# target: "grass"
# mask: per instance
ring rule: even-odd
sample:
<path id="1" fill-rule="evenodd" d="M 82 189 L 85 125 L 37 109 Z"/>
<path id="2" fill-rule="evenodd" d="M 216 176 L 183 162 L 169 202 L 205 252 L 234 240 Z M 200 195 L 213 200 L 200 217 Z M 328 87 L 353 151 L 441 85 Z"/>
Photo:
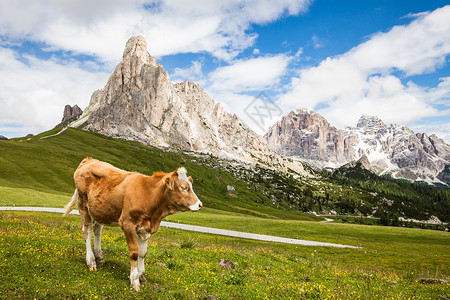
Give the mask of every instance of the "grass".
<path id="1" fill-rule="evenodd" d="M 313 220 L 324 219 L 282 207 L 277 208 L 261 191 L 249 190 L 247 182 L 236 178 L 234 174 L 224 169 L 216 158 L 208 156 L 199 157 L 176 151 L 168 151 L 153 147 L 144 146 L 136 142 L 110 138 L 102 135 L 69 128 L 62 134 L 44 139 L 40 138 L 57 133 L 59 129 L 55 129 L 30 138 L 7 141 L 0 141 L 0 187 L 16 188 L 14 195 L 0 198 L 0 205 L 11 205 L 16 202 L 23 203 L 21 194 L 25 195 L 30 188 L 44 194 L 55 194 L 52 205 L 63 207 L 74 191 L 73 173 L 76 168 L 83 158 L 90 156 L 110 163 L 120 168 L 131 171 L 135 171 L 150 175 L 156 171 L 172 171 L 181 166 L 185 166 L 195 181 L 194 186 L 196 193 L 202 200 L 205 206 L 231 212 L 237 212 L 267 218 L 283 218 Z M 233 185 L 236 189 L 235 195 L 228 195 L 227 185 Z M 9 192 L 0 191 L 4 195 Z M 262 203 L 263 199 L 269 203 Z"/>
<path id="2" fill-rule="evenodd" d="M 0 206 L 35 206 L 62 207 L 69 201 L 74 189 L 72 174 L 79 162 L 88 155 L 111 163 L 121 168 L 148 174 L 158 170 L 169 171 L 184 165 L 195 179 L 194 188 L 206 207 L 199 212 L 178 214 L 168 217 L 167 221 L 287 237 L 362 246 L 357 249 L 300 246 L 260 242 L 163 228 L 151 238 L 147 258 L 147 283 L 138 294 L 129 289 L 129 262 L 125 239 L 119 227 L 104 228 L 103 245 L 105 261 L 96 272 L 89 272 L 85 265 L 85 251 L 81 236 L 78 216 L 63 217 L 53 214 L 0 212 L 0 299 L 77 299 L 203 299 L 211 295 L 220 299 L 262 299 L 267 298 L 304 299 L 437 299 L 440 295 L 450 297 L 449 284 L 419 284 L 418 279 L 427 277 L 450 279 L 450 234 L 446 232 L 393 227 L 368 226 L 338 223 L 321 223 L 322 217 L 296 212 L 285 207 L 265 202 L 267 195 L 255 189 L 249 190 L 248 182 L 238 179 L 237 175 L 220 167 L 220 160 L 214 168 L 211 156 L 206 164 L 200 158 L 184 153 L 143 146 L 138 143 L 114 139 L 74 129 L 68 129 L 63 134 L 45 139 L 40 138 L 58 132 L 53 130 L 31 138 L 0 142 Z M 235 262 L 236 270 L 225 270 L 217 264 L 221 258 Z M 231 196 L 226 190 L 227 185 L 235 186 L 236 190 Z"/>
<path id="3" fill-rule="evenodd" d="M 168 221 L 233 230 L 301 239 L 344 244 L 363 247 L 357 251 L 328 248 L 322 248 L 321 252 L 338 257 L 341 263 L 347 263 L 349 268 L 357 265 L 360 269 L 382 266 L 384 270 L 395 271 L 411 269 L 430 275 L 429 270 L 437 271 L 448 276 L 450 272 L 450 234 L 446 232 L 394 227 L 387 227 L 334 223 L 327 223 L 306 221 L 266 219 L 209 209 L 193 214 L 177 214 L 167 217 Z"/>
<path id="4" fill-rule="evenodd" d="M 301 299 L 437 299 L 440 295 L 449 296 L 450 284 L 420 284 L 417 279 L 425 277 L 449 278 L 448 256 L 441 257 L 441 249 L 445 243 L 448 251 L 448 237 L 436 231 L 427 231 L 431 238 L 423 242 L 431 247 L 426 250 L 435 264 L 426 262 L 421 266 L 422 258 L 411 256 L 409 268 L 395 268 L 396 263 L 409 253 L 407 247 L 397 247 L 399 242 L 391 243 L 378 248 L 382 243 L 378 237 L 364 235 L 364 230 L 359 231 L 359 238 L 366 240 L 364 249 L 340 249 L 320 247 L 309 247 L 259 242 L 163 228 L 150 239 L 146 261 L 146 275 L 149 282 L 137 293 L 129 288 L 129 263 L 125 239 L 119 227 L 105 227 L 103 234 L 103 246 L 105 261 L 95 272 L 90 272 L 85 265 L 85 256 L 78 216 L 63 217 L 53 214 L 1 212 L 0 217 L 0 265 L 5 272 L 0 272 L 0 299 L 41 299 L 62 298 L 103 299 L 202 299 L 211 295 L 223 299 L 267 299 L 272 298 Z M 218 265 L 219 259 L 228 259 L 235 263 L 236 270 L 224 269 Z M 414 229 L 402 229 L 402 237 L 411 235 L 410 247 L 417 238 Z M 344 224 L 339 227 L 351 230 L 362 226 Z M 345 230 L 339 230 L 333 234 L 345 238 Z M 384 250 L 396 254 L 394 258 L 383 254 Z M 378 253 L 367 250 L 379 248 Z M 352 261 L 345 259 L 352 256 Z"/>
<path id="5" fill-rule="evenodd" d="M 0 206 L 28 206 L 51 207 L 62 207 L 70 201 L 71 195 L 67 193 L 45 192 L 41 191 L 37 191 L 30 188 L 19 188 L 0 186 Z"/>

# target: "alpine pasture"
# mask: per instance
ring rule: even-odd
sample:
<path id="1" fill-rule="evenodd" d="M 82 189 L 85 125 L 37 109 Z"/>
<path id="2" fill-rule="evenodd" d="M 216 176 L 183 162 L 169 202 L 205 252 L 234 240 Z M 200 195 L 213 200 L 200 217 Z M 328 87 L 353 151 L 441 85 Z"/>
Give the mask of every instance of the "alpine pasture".
<path id="1" fill-rule="evenodd" d="M 57 130 L 51 131 L 27 140 L 0 141 L 0 206 L 35 206 L 62 207 L 69 201 L 74 188 L 72 174 L 82 157 L 90 156 L 109 162 L 122 168 L 148 174 L 154 171 L 168 171 L 184 165 L 196 183 L 196 193 L 205 206 L 200 212 L 179 214 L 166 217 L 168 221 L 279 236 L 345 244 L 362 247 L 357 249 L 300 246 L 262 242 L 163 228 L 150 238 L 146 260 L 146 275 L 148 282 L 137 293 L 129 287 L 129 262 L 125 239 L 119 227 L 104 227 L 102 245 L 105 260 L 94 273 L 85 266 L 85 245 L 81 236 L 79 215 L 64 217 L 55 213 L 0 212 L 0 282 L 0 299 L 7 299 L 210 299 L 431 299 L 450 298 L 450 236 L 448 232 L 395 227 L 372 226 L 333 222 L 323 223 L 324 218 L 257 202 L 253 198 L 263 197 L 245 189 L 245 183 L 234 177 L 232 173 L 198 163 L 198 158 L 189 154 L 143 146 L 137 143 L 113 139 L 79 130 L 70 129 L 59 135 L 44 140 L 39 137 L 54 134 Z M 243 190 L 241 194 L 231 195 L 226 191 L 227 184 Z M 232 262 L 232 267 L 223 267 L 218 262 L 223 259 Z M 424 278 L 442 279 L 433 283 L 422 283 Z"/>

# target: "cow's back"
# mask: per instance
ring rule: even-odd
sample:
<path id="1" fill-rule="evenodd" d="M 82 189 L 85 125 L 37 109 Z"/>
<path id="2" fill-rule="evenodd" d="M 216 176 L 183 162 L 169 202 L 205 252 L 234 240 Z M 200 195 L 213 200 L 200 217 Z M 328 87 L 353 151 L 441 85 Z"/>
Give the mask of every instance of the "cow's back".
<path id="1" fill-rule="evenodd" d="M 75 184 L 79 193 L 89 210 L 90 215 L 98 222 L 107 224 L 111 222 L 117 222 L 122 210 L 124 193 L 123 181 L 132 173 L 117 168 L 108 163 L 102 162 L 92 158 L 85 158 L 80 164 L 74 174 L 74 178 Z"/>

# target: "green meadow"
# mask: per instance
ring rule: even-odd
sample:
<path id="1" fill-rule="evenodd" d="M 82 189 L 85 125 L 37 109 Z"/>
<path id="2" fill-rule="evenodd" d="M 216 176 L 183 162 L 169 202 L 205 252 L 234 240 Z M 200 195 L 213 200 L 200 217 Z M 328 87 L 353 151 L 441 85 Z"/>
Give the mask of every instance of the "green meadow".
<path id="1" fill-rule="evenodd" d="M 200 163 L 201 158 L 180 152 L 169 151 L 73 129 L 69 129 L 61 135 L 43 139 L 42 136 L 54 134 L 55 130 L 27 139 L 0 142 L 0 206 L 33 206 L 62 207 L 69 201 L 74 189 L 72 175 L 79 162 L 87 155 L 107 161 L 121 168 L 150 174 L 154 171 L 171 171 L 183 164 L 194 179 L 194 189 L 205 205 L 202 211 L 181 213 L 166 217 L 168 221 L 279 236 L 360 246 L 356 249 L 299 246 L 248 240 L 163 228 L 150 238 L 146 262 L 147 282 L 138 294 L 129 288 L 129 260 L 125 239 L 119 227 L 105 227 L 102 240 L 105 262 L 94 272 L 88 270 L 85 264 L 85 250 L 78 216 L 63 217 L 57 214 L 17 212 L 0 212 L 0 299 L 270 299 L 440 299 L 450 298 L 450 283 L 421 283 L 424 278 L 450 280 L 450 233 L 442 231 L 331 222 L 323 223 L 324 218 L 298 212 L 289 208 L 261 202 L 265 195 L 246 189 L 246 183 L 225 170 Z M 220 259 L 232 260 L 235 268 L 231 270 L 219 266 Z M 230 195 L 225 188 L 230 184 L 241 192 Z"/>
<path id="2" fill-rule="evenodd" d="M 105 261 L 96 271 L 89 271 L 85 265 L 85 250 L 81 235 L 78 216 L 63 217 L 56 214 L 1 212 L 0 217 L 0 264 L 4 272 L 0 272 L 0 297 L 4 299 L 205 299 L 215 297 L 219 299 L 439 299 L 440 295 L 449 296 L 450 284 L 420 284 L 420 278 L 449 278 L 449 236 L 446 232 L 384 227 L 371 227 L 347 224 L 326 224 L 314 222 L 295 221 L 286 225 L 295 235 L 305 233 L 302 237 L 326 241 L 334 241 L 363 246 L 358 249 L 345 249 L 325 247 L 311 247 L 269 243 L 161 228 L 159 232 L 150 238 L 146 262 L 146 276 L 148 281 L 138 294 L 129 288 L 129 262 L 125 239 L 119 227 L 108 227 L 104 228 L 102 245 Z M 261 232 L 272 233 L 274 225 L 281 226 L 276 220 L 270 222 L 241 216 L 241 222 L 256 228 Z M 222 258 L 234 262 L 235 270 L 225 269 L 218 264 Z M 210 218 L 213 211 L 204 213 L 183 213 L 204 220 Z M 225 223 L 236 215 L 218 215 L 219 222 Z M 238 223 L 231 221 L 236 228 Z"/>

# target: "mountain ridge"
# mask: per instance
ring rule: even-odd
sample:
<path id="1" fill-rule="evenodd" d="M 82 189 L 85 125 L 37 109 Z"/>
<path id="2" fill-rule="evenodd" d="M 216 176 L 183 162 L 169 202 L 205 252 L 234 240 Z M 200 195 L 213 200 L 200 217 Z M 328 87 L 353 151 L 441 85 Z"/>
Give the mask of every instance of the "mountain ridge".
<path id="1" fill-rule="evenodd" d="M 269 148 L 265 139 L 246 127 L 239 121 L 238 117 L 227 112 L 220 103 L 214 102 L 198 84 L 188 81 L 173 84 L 164 68 L 148 53 L 146 42 L 142 36 L 135 36 L 128 39 L 123 55 L 123 61 L 116 66 L 104 88 L 93 93 L 89 105 L 79 120 L 71 124 L 72 128 L 85 124 L 85 130 L 97 132 L 110 136 L 134 140 L 147 144 L 165 147 L 173 147 L 189 151 L 212 153 L 219 157 L 240 160 L 252 163 L 263 163 L 270 167 L 283 168 L 290 168 L 300 172 L 304 171 L 301 163 L 288 161 Z"/>
<path id="2" fill-rule="evenodd" d="M 450 146 L 436 136 L 414 132 L 406 126 L 384 124 L 379 118 L 371 116 L 362 116 L 355 127 L 348 127 L 342 130 L 333 126 L 322 116 L 313 110 L 297 109 L 283 115 L 267 132 L 263 138 L 244 125 L 235 114 L 228 113 L 221 104 L 216 102 L 196 83 L 189 81 L 171 83 L 168 72 L 148 53 L 146 42 L 142 36 L 133 36 L 127 41 L 123 54 L 123 59 L 116 67 L 103 88 L 93 93 L 89 104 L 79 119 L 69 125 L 109 136 L 137 141 L 149 145 L 179 149 L 203 153 L 210 153 L 218 157 L 254 164 L 261 163 L 267 167 L 287 171 L 292 170 L 300 174 L 308 174 L 303 167 L 302 162 L 306 162 L 317 168 L 336 168 L 358 160 L 366 155 L 373 171 L 379 175 L 389 175 L 396 178 L 435 183 L 450 184 L 447 165 L 450 165 Z"/>
<path id="3" fill-rule="evenodd" d="M 291 157 L 295 157 L 312 165 L 317 168 L 337 168 L 349 163 L 358 161 L 361 157 L 366 156 L 371 165 L 371 170 L 380 175 L 388 174 L 394 178 L 416 181 L 424 181 L 429 183 L 450 184 L 447 174 L 442 174 L 450 163 L 450 146 L 435 135 L 428 135 L 424 133 L 414 133 L 409 127 L 394 124 L 386 125 L 380 118 L 373 116 L 362 116 L 355 127 L 348 126 L 344 129 L 337 129 L 333 126 L 321 115 L 311 109 L 296 109 L 286 114 L 266 132 L 265 137 L 273 150 Z"/>

